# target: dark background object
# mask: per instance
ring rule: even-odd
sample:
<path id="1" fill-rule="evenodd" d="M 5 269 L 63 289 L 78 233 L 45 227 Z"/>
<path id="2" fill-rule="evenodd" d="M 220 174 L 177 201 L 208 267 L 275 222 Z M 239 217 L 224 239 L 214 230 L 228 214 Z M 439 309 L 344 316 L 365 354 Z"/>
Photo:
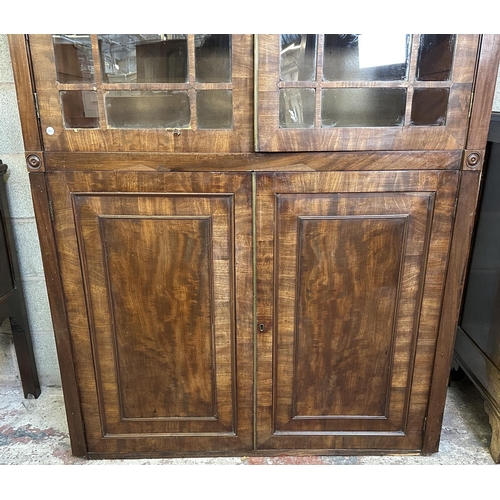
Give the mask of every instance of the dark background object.
<path id="1" fill-rule="evenodd" d="M 495 461 L 500 463 L 500 198 L 498 194 L 500 190 L 500 113 L 493 113 L 488 138 L 488 146 L 483 187 L 476 225 L 476 229 L 465 291 L 460 323 L 458 329 L 455 350 L 456 361 L 474 383 L 485 398 L 485 407 L 493 430 L 490 450 Z"/>
<path id="2" fill-rule="evenodd" d="M 7 170 L 7 166 L 0 161 L 0 325 L 7 318 L 9 318 L 25 398 L 32 396 L 36 398 L 40 395 L 41 391 L 34 357 L 31 337 L 18 265 L 8 207 L 5 186 L 3 177 Z"/>

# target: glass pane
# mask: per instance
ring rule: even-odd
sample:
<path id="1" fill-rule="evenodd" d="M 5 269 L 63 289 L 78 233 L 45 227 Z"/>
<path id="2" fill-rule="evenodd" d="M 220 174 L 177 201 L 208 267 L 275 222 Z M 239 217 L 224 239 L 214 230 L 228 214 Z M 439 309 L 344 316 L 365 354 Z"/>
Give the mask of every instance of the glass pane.
<path id="1" fill-rule="evenodd" d="M 446 121 L 446 115 L 448 103 L 449 92 L 449 88 L 418 88 L 414 90 L 411 115 L 411 125 L 445 125 Z"/>
<path id="2" fill-rule="evenodd" d="M 103 72 L 103 81 L 109 83 L 185 83 L 188 78 L 187 35 L 146 34 L 102 34 L 98 36 Z"/>
<path id="3" fill-rule="evenodd" d="M 229 90 L 207 90 L 207 91 L 197 91 L 197 120 L 199 129 L 228 129 L 232 128 L 232 92 Z"/>
<path id="4" fill-rule="evenodd" d="M 325 34 L 324 51 L 323 76 L 324 81 L 377 81 L 406 80 L 407 76 L 410 50 L 410 35 L 400 34 Z"/>
<path id="5" fill-rule="evenodd" d="M 282 81 L 310 81 L 316 79 L 316 57 L 317 35 L 281 34 L 281 50 L 280 77 Z"/>
<path id="6" fill-rule="evenodd" d="M 57 34 L 52 36 L 58 83 L 86 83 L 94 81 L 94 66 L 91 45 L 90 35 L 86 34 Z"/>
<path id="7" fill-rule="evenodd" d="M 97 94 L 95 91 L 78 91 L 60 91 L 60 98 L 64 124 L 65 128 L 95 128 L 99 127 L 99 120 Z"/>
<path id="8" fill-rule="evenodd" d="M 223 34 L 195 34 L 195 63 L 196 81 L 201 83 L 220 82 L 231 82 L 231 35 Z"/>
<path id="9" fill-rule="evenodd" d="M 187 92 L 175 91 L 113 91 L 106 94 L 105 99 L 107 118 L 109 126 L 117 128 L 187 128 L 190 124 L 190 111 L 189 98 Z"/>
<path id="10" fill-rule="evenodd" d="M 443 34 L 428 34 L 420 36 L 420 42 L 417 69 L 417 80 L 426 81 L 445 81 L 450 79 L 455 41 L 455 35 Z"/>
<path id="11" fill-rule="evenodd" d="M 403 126 L 406 100 L 406 89 L 400 88 L 340 88 L 336 89 L 324 89 L 322 95 L 322 127 L 368 127 Z"/>
<path id="12" fill-rule="evenodd" d="M 284 89 L 280 90 L 280 109 L 279 116 L 281 128 L 310 128 L 314 127 L 315 109 L 315 89 Z"/>

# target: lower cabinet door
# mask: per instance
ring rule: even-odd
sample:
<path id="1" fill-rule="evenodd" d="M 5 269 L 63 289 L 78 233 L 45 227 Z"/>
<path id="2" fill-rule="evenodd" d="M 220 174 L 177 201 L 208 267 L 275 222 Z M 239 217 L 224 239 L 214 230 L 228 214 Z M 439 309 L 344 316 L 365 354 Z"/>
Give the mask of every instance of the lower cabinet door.
<path id="1" fill-rule="evenodd" d="M 411 171 L 405 172 L 339 172 L 258 174 L 257 193 L 258 302 L 257 307 L 257 447 L 261 449 L 368 450 L 420 450 L 429 395 L 458 179 L 458 171 Z"/>
<path id="2" fill-rule="evenodd" d="M 72 173 L 47 173 L 54 214 L 54 224 L 87 442 L 88 455 L 103 456 L 187 455 L 208 452 L 236 452 L 253 448 L 253 345 L 252 262 L 251 182 L 250 175 L 171 173 Z"/>

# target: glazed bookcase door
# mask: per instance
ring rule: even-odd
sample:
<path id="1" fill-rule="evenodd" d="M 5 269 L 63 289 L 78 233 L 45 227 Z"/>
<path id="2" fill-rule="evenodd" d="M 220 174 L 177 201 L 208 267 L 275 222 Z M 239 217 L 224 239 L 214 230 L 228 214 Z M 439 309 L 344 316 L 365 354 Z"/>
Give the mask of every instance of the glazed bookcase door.
<path id="1" fill-rule="evenodd" d="M 258 334 L 257 381 L 257 449 L 353 449 L 374 450 L 421 449 L 425 415 L 429 396 L 442 297 L 444 288 L 454 205 L 459 172 L 417 172 L 349 172 L 278 174 L 259 174 L 257 184 L 257 240 L 259 247 L 257 271 L 258 285 L 257 317 L 261 327 Z"/>
<path id="2" fill-rule="evenodd" d="M 414 150 L 464 149 L 474 73 L 479 41 L 478 35 L 384 35 L 381 39 L 368 35 L 257 35 L 258 74 L 257 95 L 257 150 L 264 152 L 285 151 Z"/>
<path id="3" fill-rule="evenodd" d="M 29 40 L 44 147 L 46 151 L 86 152 L 99 151 L 223 152 L 249 152 L 253 143 L 253 68 L 251 63 L 253 56 L 253 37 L 249 35 L 79 35 L 59 34 L 55 35 L 29 35 Z"/>
<path id="4" fill-rule="evenodd" d="M 246 292 L 252 285 L 250 181 L 247 176 L 229 175 L 124 173 L 119 176 L 78 172 L 64 174 L 55 172 L 48 175 L 48 185 L 54 204 L 54 225 L 79 388 L 89 456 L 121 454 L 188 454 L 198 452 L 230 452 L 252 448 L 252 303 Z"/>

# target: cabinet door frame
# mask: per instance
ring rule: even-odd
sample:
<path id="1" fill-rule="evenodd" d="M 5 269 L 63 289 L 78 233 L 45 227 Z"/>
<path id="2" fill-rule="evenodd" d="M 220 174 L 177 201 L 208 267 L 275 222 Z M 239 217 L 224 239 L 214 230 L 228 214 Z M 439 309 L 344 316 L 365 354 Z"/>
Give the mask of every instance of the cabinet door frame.
<path id="1" fill-rule="evenodd" d="M 53 208 L 55 237 L 74 365 L 88 457 L 137 456 L 146 453 L 150 456 L 187 456 L 202 453 L 226 454 L 248 452 L 253 449 L 253 298 L 246 293 L 252 286 L 251 176 L 245 174 L 212 174 L 208 183 L 206 173 L 123 173 L 117 176 L 112 173 L 54 172 L 46 174 L 49 194 Z M 92 242 L 89 233 L 103 214 L 93 215 L 100 196 L 110 208 L 111 198 L 142 198 L 144 206 L 150 206 L 142 220 L 170 220 L 170 216 L 147 214 L 154 204 L 166 198 L 213 199 L 217 217 L 221 220 L 221 206 L 227 206 L 228 233 L 223 235 L 218 227 L 209 232 L 214 243 L 225 245 L 224 237 L 232 237 L 230 260 L 224 264 L 224 256 L 217 257 L 227 269 L 222 269 L 220 264 L 214 264 L 219 281 L 233 288 L 226 294 L 209 282 L 216 319 L 211 319 L 219 328 L 218 340 L 211 340 L 220 344 L 221 334 L 231 342 L 223 341 L 223 348 L 213 347 L 224 358 L 224 372 L 231 372 L 230 387 L 226 382 L 221 403 L 226 409 L 220 424 L 217 410 L 213 418 L 168 417 L 158 418 L 120 415 L 120 405 L 109 387 L 111 370 L 105 364 L 116 363 L 113 345 L 102 344 L 103 334 L 98 333 L 94 322 L 105 319 L 114 299 L 99 292 L 99 268 L 89 272 L 85 244 Z M 193 223 L 210 224 L 209 214 L 185 218 Z M 120 221 L 113 212 L 103 218 Z M 104 324 L 104 336 L 110 333 Z M 172 214 L 179 220 L 186 216 Z M 98 318 L 93 311 L 101 311 Z M 96 254 L 92 259 L 103 259 Z M 103 370 L 109 374 L 103 378 Z M 107 418 L 113 419 L 108 426 Z"/>
<path id="2" fill-rule="evenodd" d="M 251 151 L 253 143 L 253 35 L 232 35 L 232 81 L 226 84 L 200 84 L 207 89 L 230 89 L 232 93 L 233 127 L 229 129 L 218 129 L 166 128 L 114 128 L 107 126 L 104 105 L 104 93 L 111 90 L 130 91 L 140 89 L 153 91 L 182 89 L 190 94 L 192 116 L 196 116 L 194 100 L 199 85 L 195 82 L 193 54 L 189 54 L 189 83 L 182 84 L 154 83 L 136 84 L 121 84 L 103 83 L 100 68 L 97 35 L 91 35 L 95 70 L 95 83 L 67 84 L 57 82 L 54 50 L 52 42 L 52 35 L 42 35 L 34 34 L 27 37 L 33 72 L 33 81 L 40 120 L 40 133 L 45 151 L 86 152 L 147 151 L 208 153 L 213 152 L 230 153 Z M 99 105 L 99 115 L 100 125 L 96 128 L 65 128 L 63 121 L 59 93 L 67 90 L 83 90 L 96 92 Z M 193 35 L 189 35 L 189 44 L 194 46 Z"/>
<path id="3" fill-rule="evenodd" d="M 444 172 L 334 172 L 282 174 L 257 174 L 257 247 L 257 322 L 262 326 L 257 334 L 257 447 L 260 451 L 280 449 L 332 449 L 352 452 L 374 450 L 421 450 L 423 445 L 424 425 L 430 397 L 435 348 L 438 336 L 450 241 L 453 226 L 454 208 L 460 173 L 456 170 Z M 413 340 L 408 368 L 409 374 L 406 390 L 403 426 L 390 432 L 378 429 L 375 420 L 371 430 L 359 428 L 363 425 L 354 426 L 349 421 L 344 428 L 332 419 L 330 424 L 323 418 L 295 419 L 290 413 L 290 422 L 283 425 L 283 409 L 287 407 L 288 390 L 276 393 L 276 380 L 284 381 L 283 368 L 279 369 L 279 355 L 286 356 L 291 348 L 278 329 L 286 323 L 293 329 L 297 318 L 279 319 L 277 315 L 285 303 L 295 303 L 298 285 L 276 260 L 279 250 L 277 225 L 279 196 L 327 196 L 337 193 L 403 195 L 429 196 L 434 200 L 428 225 L 428 255 L 420 265 L 422 294 L 412 313 L 415 321 L 408 334 Z M 450 336 L 446 335 L 447 342 L 451 342 Z M 280 272 L 285 277 L 280 282 Z"/>
<path id="4" fill-rule="evenodd" d="M 410 62 L 410 79 L 403 82 L 297 82 L 281 82 L 278 68 L 280 67 L 280 35 L 266 35 L 256 35 L 257 58 L 256 65 L 258 69 L 256 104 L 257 150 L 261 152 L 294 151 L 325 151 L 462 149 L 465 145 L 472 86 L 475 74 L 476 60 L 480 44 L 480 35 L 457 35 L 451 82 L 415 82 L 413 75 L 415 71 L 419 35 L 413 35 L 413 43 L 412 58 Z M 279 120 L 280 88 L 301 88 L 307 85 L 312 85 L 316 88 L 335 88 L 369 86 L 389 87 L 394 86 L 408 89 L 405 125 L 394 127 L 334 127 L 322 128 L 320 121 L 319 94 L 316 98 L 316 111 L 315 126 L 311 128 L 280 128 Z M 420 88 L 442 87 L 444 83 L 450 90 L 446 124 L 442 126 L 412 126 L 408 123 L 411 103 L 410 92 L 417 83 Z M 320 47 L 317 61 L 322 61 L 322 51 Z"/>

